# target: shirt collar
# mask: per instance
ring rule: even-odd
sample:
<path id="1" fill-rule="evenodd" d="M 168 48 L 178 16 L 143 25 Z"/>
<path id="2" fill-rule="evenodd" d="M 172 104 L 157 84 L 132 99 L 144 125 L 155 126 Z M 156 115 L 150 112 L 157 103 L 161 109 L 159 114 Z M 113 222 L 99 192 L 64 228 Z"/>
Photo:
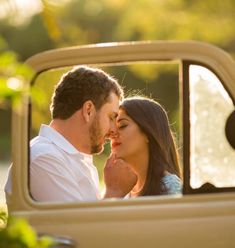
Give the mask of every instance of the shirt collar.
<path id="1" fill-rule="evenodd" d="M 49 140 L 57 146 L 59 147 L 67 153 L 72 154 L 76 154 L 80 155 L 83 159 L 90 161 L 92 161 L 92 155 L 83 153 L 79 151 L 66 139 L 61 134 L 51 127 L 47 125 L 43 124 L 42 124 L 40 128 L 39 135 Z"/>

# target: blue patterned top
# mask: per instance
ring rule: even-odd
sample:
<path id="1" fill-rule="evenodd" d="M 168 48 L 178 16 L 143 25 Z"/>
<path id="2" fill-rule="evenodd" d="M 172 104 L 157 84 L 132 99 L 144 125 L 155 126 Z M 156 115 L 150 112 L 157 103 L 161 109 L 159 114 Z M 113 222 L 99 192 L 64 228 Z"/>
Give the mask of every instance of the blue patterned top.
<path id="1" fill-rule="evenodd" d="M 181 194 L 182 192 L 182 183 L 180 179 L 177 175 L 169 173 L 163 177 L 161 181 L 162 181 L 162 188 L 164 193 L 167 194 Z"/>
<path id="2" fill-rule="evenodd" d="M 163 195 L 169 195 L 178 194 L 182 194 L 182 182 L 180 178 L 177 175 L 169 173 L 168 174 L 164 176 L 161 180 L 162 184 L 162 187 Z M 131 198 L 131 194 L 129 192 L 124 198 L 126 199 Z"/>

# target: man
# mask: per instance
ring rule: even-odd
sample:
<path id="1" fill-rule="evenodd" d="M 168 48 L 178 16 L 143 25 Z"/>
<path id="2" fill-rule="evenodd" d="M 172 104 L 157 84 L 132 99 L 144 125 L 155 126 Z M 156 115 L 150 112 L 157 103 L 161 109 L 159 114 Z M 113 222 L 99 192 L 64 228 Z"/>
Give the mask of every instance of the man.
<path id="1" fill-rule="evenodd" d="M 115 120 L 118 112 L 119 102 L 123 95 L 123 91 L 117 81 L 101 70 L 83 66 L 73 69 L 63 76 L 55 89 L 50 107 L 52 119 L 50 125 L 42 125 L 38 136 L 31 140 L 30 145 L 30 191 L 33 198 L 38 201 L 68 202 L 75 201 L 92 201 L 101 198 L 99 191 L 99 182 L 97 170 L 93 163 L 91 154 L 98 154 L 102 152 L 104 148 L 104 143 L 109 136 L 115 134 L 116 130 L 116 125 Z M 115 165 L 115 160 L 112 156 L 107 162 L 105 172 L 105 177 L 106 189 L 104 197 L 124 197 L 136 183 L 136 177 L 131 170 L 126 164 L 119 161 L 118 166 Z"/>

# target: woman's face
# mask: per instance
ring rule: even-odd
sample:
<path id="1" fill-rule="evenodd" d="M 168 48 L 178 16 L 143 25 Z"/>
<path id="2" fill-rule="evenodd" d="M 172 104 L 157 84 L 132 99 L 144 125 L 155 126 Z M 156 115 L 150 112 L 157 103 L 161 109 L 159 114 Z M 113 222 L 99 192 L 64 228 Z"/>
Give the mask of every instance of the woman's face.
<path id="1" fill-rule="evenodd" d="M 117 158 L 121 158 L 127 162 L 131 163 L 142 156 L 146 156 L 146 152 L 148 155 L 148 141 L 147 137 L 141 130 L 135 122 L 126 114 L 125 110 L 121 109 L 120 109 L 118 113 L 117 122 L 116 120 L 117 128 L 117 135 L 111 138 L 111 142 L 112 152 L 115 153 Z"/>

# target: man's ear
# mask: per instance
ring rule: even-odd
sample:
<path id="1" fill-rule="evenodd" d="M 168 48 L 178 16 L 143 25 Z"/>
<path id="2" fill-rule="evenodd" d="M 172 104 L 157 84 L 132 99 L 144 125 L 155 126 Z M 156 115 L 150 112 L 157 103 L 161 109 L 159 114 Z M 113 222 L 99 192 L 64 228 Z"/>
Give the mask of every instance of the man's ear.
<path id="1" fill-rule="evenodd" d="M 89 100 L 85 102 L 82 107 L 82 113 L 84 118 L 87 123 L 91 121 L 96 113 L 96 109 L 92 101 L 90 100 Z"/>

